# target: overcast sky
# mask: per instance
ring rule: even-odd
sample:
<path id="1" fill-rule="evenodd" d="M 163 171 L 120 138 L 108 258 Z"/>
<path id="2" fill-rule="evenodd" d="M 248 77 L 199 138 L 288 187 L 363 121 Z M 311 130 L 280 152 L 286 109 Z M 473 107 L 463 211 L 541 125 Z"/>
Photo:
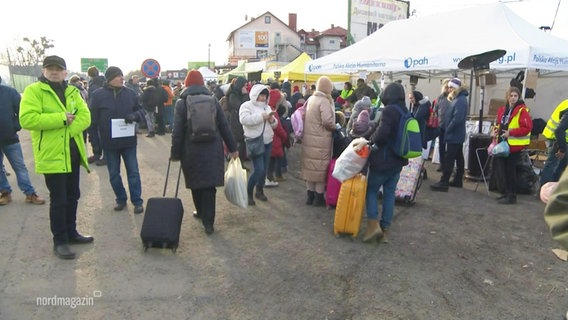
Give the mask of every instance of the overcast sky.
<path id="1" fill-rule="evenodd" d="M 80 58 L 109 58 L 109 65 L 119 66 L 125 73 L 139 68 L 144 59 L 153 58 L 160 62 L 162 70 L 174 70 L 186 67 L 188 61 L 213 61 L 218 65 L 226 63 L 228 52 L 227 38 L 230 32 L 243 25 L 246 17 L 257 16 L 269 11 L 285 23 L 288 23 L 288 13 L 296 13 L 298 29 L 323 31 L 333 24 L 347 29 L 347 14 L 348 0 L 307 1 L 301 0 L 261 1 L 257 0 L 217 1 L 204 0 L 196 1 L 155 1 L 141 0 L 135 1 L 105 0 L 81 2 L 68 0 L 49 1 L 31 0 L 23 1 L 5 0 L 2 4 L 0 43 L 0 50 L 6 52 L 5 47 L 13 48 L 19 39 L 26 37 L 37 39 L 42 35 L 54 40 L 55 48 L 47 53 L 59 55 L 66 59 L 69 71 L 80 71 Z M 526 0 L 519 2 L 502 1 L 515 12 L 536 26 L 552 26 L 559 0 Z M 416 15 L 423 16 L 434 12 L 449 11 L 476 4 L 497 2 L 499 0 L 413 0 L 410 4 L 410 11 L 416 10 Z M 560 6 L 552 34 L 568 40 L 568 0 L 560 0 Z"/>

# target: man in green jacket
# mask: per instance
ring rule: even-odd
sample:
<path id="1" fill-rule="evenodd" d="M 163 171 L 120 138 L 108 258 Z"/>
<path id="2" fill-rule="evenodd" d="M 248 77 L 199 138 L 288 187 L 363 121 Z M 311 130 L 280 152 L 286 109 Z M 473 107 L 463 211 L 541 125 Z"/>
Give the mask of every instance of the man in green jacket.
<path id="1" fill-rule="evenodd" d="M 91 118 L 89 110 L 79 91 L 76 87 L 68 85 L 65 79 L 67 75 L 65 60 L 57 56 L 49 56 L 44 59 L 42 75 L 38 81 L 26 87 L 22 96 L 19 118 L 21 126 L 31 132 L 36 173 L 44 174 L 47 187 L 50 193 L 50 225 L 54 243 L 54 252 L 60 259 L 74 259 L 75 255 L 69 248 L 69 244 L 83 244 L 93 242 L 93 237 L 80 235 L 76 229 L 76 214 L 80 193 L 79 182 L 81 165 L 88 170 L 83 131 L 89 127 Z"/>

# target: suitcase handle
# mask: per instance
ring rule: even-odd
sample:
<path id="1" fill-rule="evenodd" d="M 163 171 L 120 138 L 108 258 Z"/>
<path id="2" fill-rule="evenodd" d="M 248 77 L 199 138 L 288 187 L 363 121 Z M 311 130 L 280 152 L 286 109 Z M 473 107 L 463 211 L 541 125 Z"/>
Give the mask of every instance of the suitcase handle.
<path id="1" fill-rule="evenodd" d="M 163 191 L 163 197 L 165 197 L 167 188 L 169 175 L 171 163 L 173 163 L 172 162 L 171 158 L 168 162 L 167 170 L 166 174 L 166 178 Z M 175 194 L 175 198 L 178 198 L 178 193 L 180 180 L 182 168 L 181 161 L 180 163 L 180 167 L 178 172 L 176 188 Z"/>

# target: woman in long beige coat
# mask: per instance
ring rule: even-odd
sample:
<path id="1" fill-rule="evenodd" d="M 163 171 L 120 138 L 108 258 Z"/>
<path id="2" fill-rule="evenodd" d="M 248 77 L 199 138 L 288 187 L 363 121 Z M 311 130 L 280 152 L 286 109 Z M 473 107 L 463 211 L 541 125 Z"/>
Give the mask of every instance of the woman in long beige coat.
<path id="1" fill-rule="evenodd" d="M 306 109 L 302 142 L 302 156 L 301 160 L 302 168 L 302 176 L 305 181 L 306 179 L 307 199 L 306 205 L 325 206 L 324 194 L 326 185 L 327 171 L 331 159 L 332 145 L 332 133 L 335 128 L 335 113 L 333 101 L 331 95 L 333 89 L 333 85 L 329 77 L 321 76 L 316 83 L 316 90 L 308 100 Z"/>

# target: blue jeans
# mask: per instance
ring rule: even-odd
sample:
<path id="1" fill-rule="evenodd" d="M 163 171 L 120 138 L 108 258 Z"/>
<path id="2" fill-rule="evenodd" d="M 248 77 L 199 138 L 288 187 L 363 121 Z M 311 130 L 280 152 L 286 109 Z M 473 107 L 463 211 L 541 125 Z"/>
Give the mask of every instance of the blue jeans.
<path id="1" fill-rule="evenodd" d="M 263 154 L 252 158 L 251 161 L 253 165 L 253 172 L 249 178 L 247 187 L 247 191 L 249 195 L 253 192 L 255 186 L 262 188 L 264 187 L 266 175 L 271 153 L 272 147 L 272 143 L 268 143 L 270 144 L 265 144 L 265 150 Z"/>
<path id="2" fill-rule="evenodd" d="M 0 163 L 3 163 L 4 154 L 5 155 L 16 175 L 19 189 L 26 195 L 30 195 L 35 193 L 35 190 L 31 183 L 27 168 L 26 168 L 20 143 L 16 143 L 0 147 Z M 12 192 L 11 186 L 9 184 L 4 170 L 0 170 L 0 191 Z"/>
<path id="3" fill-rule="evenodd" d="M 561 159 L 557 159 L 555 155 L 554 140 L 547 140 L 546 143 L 548 150 L 548 156 L 543 168 L 541 172 L 540 183 L 541 186 L 548 182 L 554 182 L 558 181 L 563 172 L 567 165 L 566 155 Z"/>
<path id="4" fill-rule="evenodd" d="M 171 127 L 169 128 L 173 130 L 174 120 L 173 121 L 174 115 L 174 107 L 171 105 L 167 105 L 165 106 L 164 107 L 164 120 L 165 124 L 170 126 Z"/>
<path id="5" fill-rule="evenodd" d="M 137 158 L 137 151 L 136 146 L 134 147 L 112 150 L 104 150 L 107 162 L 110 183 L 116 196 L 116 203 L 125 204 L 127 201 L 127 195 L 122 180 L 120 172 L 121 162 L 121 158 L 123 159 L 126 169 L 131 201 L 134 206 L 140 206 L 144 203 L 141 197 L 142 188 Z"/>
<path id="6" fill-rule="evenodd" d="M 403 167 L 380 171 L 369 170 L 367 191 L 366 194 L 366 204 L 367 218 L 375 220 L 378 219 L 378 202 L 377 195 L 380 187 L 383 186 L 383 198 L 382 213 L 380 221 L 380 225 L 382 229 L 387 229 L 390 227 L 394 213 L 395 199 L 395 192 L 402 168 Z"/>

